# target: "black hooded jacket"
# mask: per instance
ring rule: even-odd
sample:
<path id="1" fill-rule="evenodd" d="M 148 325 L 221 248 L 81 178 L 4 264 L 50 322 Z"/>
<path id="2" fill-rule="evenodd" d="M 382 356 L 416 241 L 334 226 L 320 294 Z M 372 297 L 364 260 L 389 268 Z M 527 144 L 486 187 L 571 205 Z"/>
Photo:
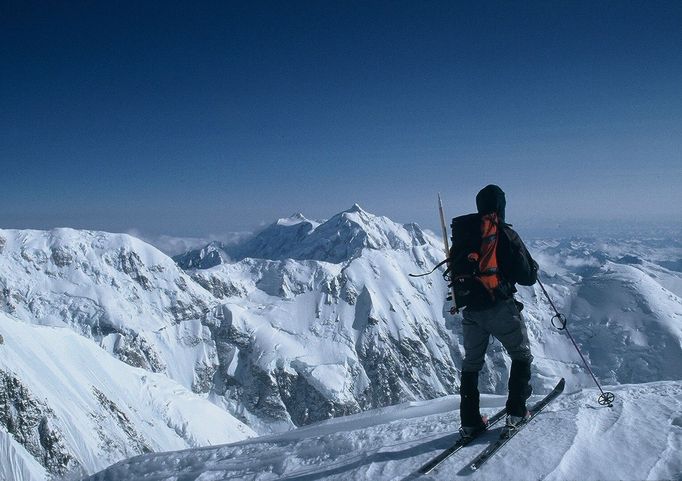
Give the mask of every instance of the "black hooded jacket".
<path id="1" fill-rule="evenodd" d="M 499 232 L 500 232 L 497 249 L 497 260 L 502 278 L 511 284 L 512 292 L 516 291 L 514 284 L 530 286 L 537 281 L 538 264 L 534 261 L 520 237 L 512 228 L 510 224 L 505 224 L 505 213 L 506 201 L 505 194 L 500 187 L 491 184 L 482 189 L 475 198 L 479 214 L 485 214 L 496 212 L 500 221 Z"/>

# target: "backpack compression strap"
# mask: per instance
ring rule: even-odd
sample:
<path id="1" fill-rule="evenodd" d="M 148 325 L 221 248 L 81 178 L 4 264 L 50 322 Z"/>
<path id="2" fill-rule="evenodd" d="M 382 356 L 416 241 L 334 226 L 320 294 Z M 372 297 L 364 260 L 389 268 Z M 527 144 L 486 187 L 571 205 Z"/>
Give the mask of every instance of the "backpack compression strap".
<path id="1" fill-rule="evenodd" d="M 478 260 L 478 275 L 481 282 L 486 289 L 494 299 L 494 292 L 500 284 L 500 281 L 496 254 L 498 241 L 498 219 L 496 213 L 493 213 L 482 216 L 481 221 L 481 234 L 482 238 L 480 252 L 480 256 Z"/>

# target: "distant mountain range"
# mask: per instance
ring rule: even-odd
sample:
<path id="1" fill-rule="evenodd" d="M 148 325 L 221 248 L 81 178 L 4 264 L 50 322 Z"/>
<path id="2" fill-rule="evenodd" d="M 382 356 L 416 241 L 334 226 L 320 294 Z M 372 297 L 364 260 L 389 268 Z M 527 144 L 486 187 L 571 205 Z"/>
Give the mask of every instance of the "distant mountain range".
<path id="1" fill-rule="evenodd" d="M 116 461 L 139 453 L 223 443 L 409 400 L 430 399 L 457 392 L 462 353 L 459 317 L 448 315 L 447 286 L 439 274 L 413 279 L 406 274 L 428 270 L 443 258 L 441 243 L 414 224 L 402 225 L 354 206 L 320 223 L 298 215 L 279 220 L 253 236 L 230 244 L 213 243 L 171 258 L 150 245 L 128 235 L 64 229 L 50 231 L 0 230 L 0 452 L 10 453 L 0 469 L 0 478 L 44 479 L 49 475 L 93 473 Z M 682 353 L 682 245 L 675 239 L 558 240 L 535 241 L 529 246 L 542 267 L 542 279 L 568 317 L 575 335 L 602 381 L 613 384 L 678 379 Z M 561 375 L 578 386 L 592 383 L 567 339 L 549 325 L 549 306 L 535 287 L 520 290 L 535 357 L 534 391 L 543 392 Z M 498 343 L 491 345 L 481 387 L 491 393 L 505 393 L 509 363 Z"/>

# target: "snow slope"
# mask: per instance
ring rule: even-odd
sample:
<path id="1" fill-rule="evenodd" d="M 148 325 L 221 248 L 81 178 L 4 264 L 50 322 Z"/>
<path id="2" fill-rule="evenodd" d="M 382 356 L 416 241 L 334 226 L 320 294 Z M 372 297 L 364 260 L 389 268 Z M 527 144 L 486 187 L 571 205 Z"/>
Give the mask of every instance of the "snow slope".
<path id="1" fill-rule="evenodd" d="M 132 367 L 116 359 L 89 340 L 64 327 L 31 325 L 0 313 L 0 424 L 0 450 L 3 454 L 0 470 L 0 480 L 42 480 L 49 474 L 56 475 L 92 473 L 120 459 L 141 453 L 200 446 L 243 439 L 256 433 L 223 410 L 163 375 Z M 42 461 L 42 466 L 36 462 L 36 457 Z"/>
<path id="2" fill-rule="evenodd" d="M 545 241 L 531 244 L 535 256 L 543 269 L 541 278 L 560 309 L 569 319 L 568 326 L 599 378 L 606 383 L 629 383 L 679 379 L 682 372 L 682 297 L 667 288 L 682 280 L 681 273 L 668 270 L 645 258 L 657 260 L 679 256 L 682 252 L 682 245 L 673 239 L 667 240 L 620 239 L 616 240 L 579 240 Z M 592 382 L 582 367 L 567 337 L 553 329 L 549 323 L 552 312 L 538 285 L 520 291 L 520 297 L 528 307 L 524 312 L 534 339 L 536 363 L 542 376 L 564 376 L 583 386 L 589 386 Z"/>
<path id="3" fill-rule="evenodd" d="M 205 393 L 210 390 L 212 377 L 217 365 L 217 357 L 208 327 L 202 324 L 202 317 L 218 301 L 193 281 L 167 256 L 155 248 L 129 235 L 67 229 L 56 229 L 51 231 L 13 230 L 0 230 L 0 309 L 25 322 L 56 326 L 66 326 L 98 343 L 116 357 L 131 365 L 167 375 L 192 390 Z"/>
<path id="4" fill-rule="evenodd" d="M 406 480 L 415 479 L 522 480 L 535 479 L 558 480 L 641 480 L 682 479 L 682 380 L 609 387 L 617 395 L 613 408 L 599 407 L 595 401 L 597 393 L 591 389 L 564 394 L 483 467 L 472 473 L 463 468 L 495 435 L 496 429 L 456 454 L 429 476 L 417 477 L 413 471 L 450 444 L 457 436 L 455 432 L 458 421 L 456 397 L 445 397 L 430 401 L 412 402 L 322 422 L 285 433 L 226 445 L 185 451 L 145 455 L 121 462 L 88 479 L 92 481 L 110 481 L 127 479 L 168 480 L 312 480 Z M 483 395 L 482 404 L 490 414 L 505 403 L 503 396 Z"/>

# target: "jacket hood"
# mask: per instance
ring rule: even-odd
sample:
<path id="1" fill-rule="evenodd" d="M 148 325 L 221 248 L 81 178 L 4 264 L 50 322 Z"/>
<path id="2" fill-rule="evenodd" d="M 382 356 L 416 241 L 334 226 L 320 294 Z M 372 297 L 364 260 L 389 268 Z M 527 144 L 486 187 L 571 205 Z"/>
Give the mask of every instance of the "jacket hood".
<path id="1" fill-rule="evenodd" d="M 491 184 L 480 190 L 476 197 L 476 203 L 479 214 L 486 214 L 494 212 L 498 214 L 500 221 L 505 222 L 505 214 L 506 200 L 504 191 L 499 186 Z"/>

